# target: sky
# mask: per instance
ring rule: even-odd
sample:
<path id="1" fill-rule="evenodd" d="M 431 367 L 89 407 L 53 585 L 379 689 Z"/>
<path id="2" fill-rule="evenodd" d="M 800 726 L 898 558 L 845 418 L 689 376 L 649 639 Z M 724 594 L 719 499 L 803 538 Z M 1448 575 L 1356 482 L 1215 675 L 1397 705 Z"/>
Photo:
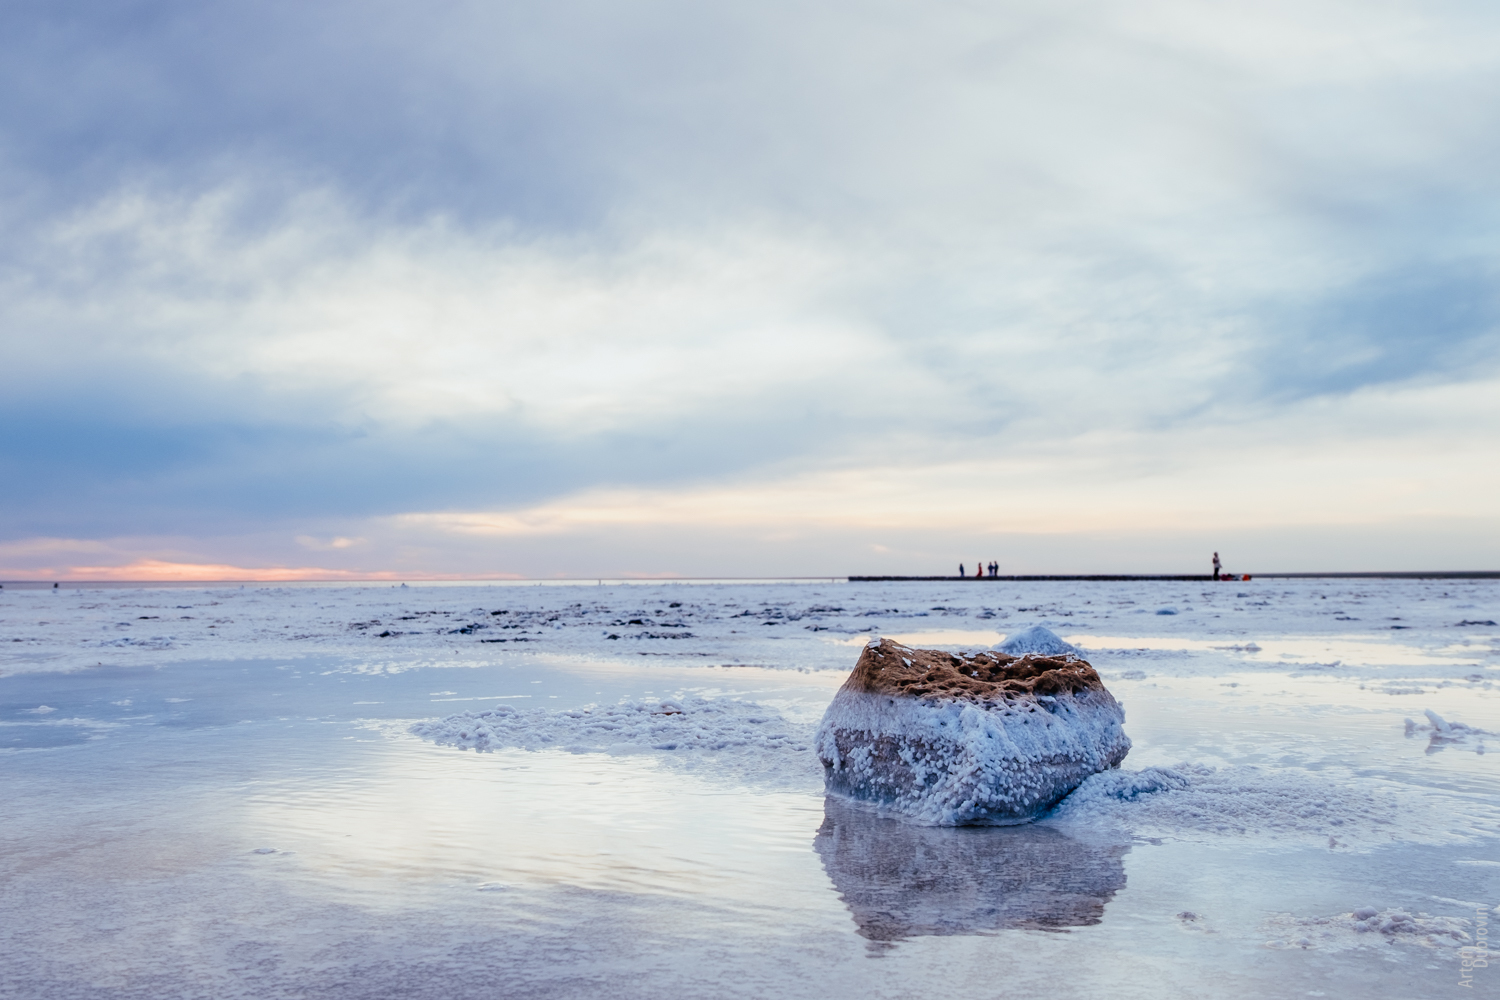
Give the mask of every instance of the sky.
<path id="1" fill-rule="evenodd" d="M 763 576 L 940 573 L 994 559 L 1003 573 L 1205 572 L 1215 549 L 1235 572 L 1500 569 L 1500 6 L 1477 2 L 839 2 L 520 2 L 14 0 L 0 19 L 0 579 L 203 579 Z"/>

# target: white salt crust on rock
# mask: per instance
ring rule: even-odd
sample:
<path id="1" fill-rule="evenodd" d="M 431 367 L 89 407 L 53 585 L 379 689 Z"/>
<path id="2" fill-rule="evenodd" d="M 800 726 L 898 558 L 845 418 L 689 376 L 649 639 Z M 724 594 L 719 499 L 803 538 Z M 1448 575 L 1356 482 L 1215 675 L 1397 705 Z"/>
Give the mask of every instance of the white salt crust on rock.
<path id="1" fill-rule="evenodd" d="M 1001 642 L 991 647 L 993 650 L 1017 657 L 1030 653 L 1052 656 L 1061 655 L 1070 655 L 1081 656 L 1081 649 L 1065 641 L 1044 626 L 1037 625 L 1016 632 L 1008 636 Z"/>
<path id="2" fill-rule="evenodd" d="M 826 711 L 815 740 L 829 793 L 876 804 L 881 810 L 932 825 L 1011 824 L 1027 822 L 1045 813 L 1090 775 L 1119 766 L 1132 744 L 1123 731 L 1124 713 L 1088 662 L 1073 656 L 1012 656 L 991 652 L 966 657 L 937 650 L 918 650 L 877 638 L 865 648 L 855 668 Z"/>

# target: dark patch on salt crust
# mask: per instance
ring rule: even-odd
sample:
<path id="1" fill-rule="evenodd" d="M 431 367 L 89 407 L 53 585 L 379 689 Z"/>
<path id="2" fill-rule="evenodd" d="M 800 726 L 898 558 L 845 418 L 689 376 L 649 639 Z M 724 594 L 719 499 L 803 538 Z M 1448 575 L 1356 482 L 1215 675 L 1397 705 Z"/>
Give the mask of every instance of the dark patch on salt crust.
<path id="1" fill-rule="evenodd" d="M 867 646 L 845 684 L 847 690 L 934 700 L 961 700 L 981 702 L 1009 701 L 1018 697 L 1053 696 L 1092 689 L 1105 690 L 1101 678 L 1087 661 L 1071 656 L 1047 656 L 1032 654 L 1016 657 L 994 651 L 968 656 L 937 650 L 915 649 L 884 639 L 878 646 Z"/>

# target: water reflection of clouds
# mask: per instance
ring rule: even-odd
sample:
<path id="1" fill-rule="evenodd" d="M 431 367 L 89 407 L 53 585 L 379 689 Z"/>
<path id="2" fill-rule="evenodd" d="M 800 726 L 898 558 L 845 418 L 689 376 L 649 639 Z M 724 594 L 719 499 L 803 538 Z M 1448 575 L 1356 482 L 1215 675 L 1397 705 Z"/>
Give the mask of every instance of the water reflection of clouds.
<path id="1" fill-rule="evenodd" d="M 813 844 L 835 888 L 853 916 L 860 935 L 873 942 L 893 942 L 916 937 L 978 934 L 1012 928 L 1059 929 L 1100 923 L 1106 903 L 1127 884 L 1123 861 L 1128 845 L 1095 846 L 1080 842 L 1045 826 L 942 828 L 917 826 L 881 816 L 831 795 L 825 802 L 825 818 Z"/>

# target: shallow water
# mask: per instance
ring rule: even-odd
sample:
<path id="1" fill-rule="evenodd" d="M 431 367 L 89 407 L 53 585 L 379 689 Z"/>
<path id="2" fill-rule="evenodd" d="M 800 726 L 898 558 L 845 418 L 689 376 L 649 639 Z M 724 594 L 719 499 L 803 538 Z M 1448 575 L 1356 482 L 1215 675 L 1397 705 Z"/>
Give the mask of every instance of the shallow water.
<path id="1" fill-rule="evenodd" d="M 689 759 L 626 744 L 603 753 L 505 748 L 481 755 L 412 736 L 411 721 L 499 704 L 559 708 L 696 694 L 750 699 L 800 726 L 814 722 L 842 675 L 557 651 L 400 665 L 342 653 L 294 657 L 138 660 L 88 670 L 16 672 L 0 679 L 0 781 L 7 816 L 0 830 L 0 951 L 7 957 L 0 995 L 20 997 L 1001 997 L 1500 996 L 1500 979 L 1484 967 L 1461 989 L 1459 939 L 1381 934 L 1318 921 L 1367 906 L 1474 923 L 1477 907 L 1500 903 L 1497 753 L 1478 753 L 1482 739 L 1436 746 L 1401 723 L 1428 708 L 1491 733 L 1500 732 L 1500 696 L 1463 661 L 1446 677 L 1425 661 L 1410 673 L 1309 671 L 1216 652 L 1215 668 L 1183 671 L 1175 660 L 1102 652 L 1094 660 L 1127 710 L 1131 768 L 1179 763 L 1254 769 L 1295 800 L 1287 813 L 1265 804 L 1223 828 L 1187 809 L 1111 813 L 1131 830 L 1059 822 L 1012 829 L 918 829 L 824 800 L 815 766 L 746 771 L 704 753 Z M 1389 823 L 1338 803 L 1349 790 L 1390 798 Z M 1171 620 L 1172 633 L 1141 639 L 1199 639 Z M 1263 628 L 1258 644 L 1299 638 Z M 1325 789 L 1328 809 L 1299 818 Z M 1417 649 L 1441 649 L 1440 636 L 1418 636 Z"/>

